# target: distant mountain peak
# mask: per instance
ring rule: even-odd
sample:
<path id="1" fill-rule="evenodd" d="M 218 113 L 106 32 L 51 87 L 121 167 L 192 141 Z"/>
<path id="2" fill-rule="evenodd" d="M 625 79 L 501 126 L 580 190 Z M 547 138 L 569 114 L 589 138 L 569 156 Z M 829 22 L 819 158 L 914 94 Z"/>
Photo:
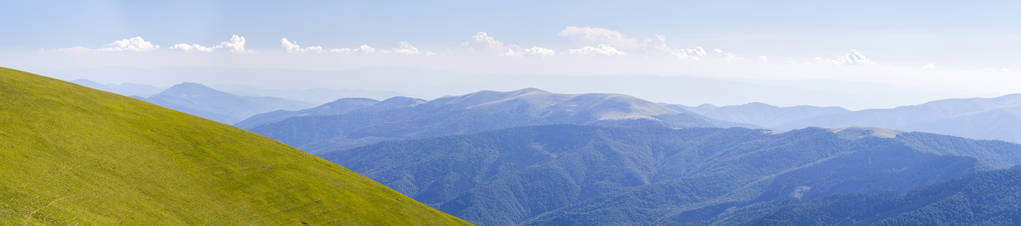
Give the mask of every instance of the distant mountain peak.
<path id="1" fill-rule="evenodd" d="M 167 90 L 172 89 L 213 89 L 209 87 L 199 83 L 189 82 L 182 82 L 171 87 Z"/>
<path id="2" fill-rule="evenodd" d="M 220 122 L 231 124 L 236 123 L 253 115 L 278 110 L 292 110 L 305 108 L 310 105 L 305 103 L 272 97 L 256 97 L 240 96 L 215 89 L 198 83 L 188 82 L 182 82 L 144 100 L 148 102 Z"/>
<path id="3" fill-rule="evenodd" d="M 399 96 L 395 97 L 392 97 L 384 100 L 376 104 L 382 105 L 380 106 L 399 105 L 410 106 L 424 103 L 427 101 L 421 99 L 409 97 Z"/>
<path id="4" fill-rule="evenodd" d="M 875 127 L 843 127 L 845 128 L 830 129 L 830 131 L 846 139 L 859 139 L 867 137 L 890 138 L 896 138 L 898 134 L 903 133 L 900 131 Z"/>
<path id="5" fill-rule="evenodd" d="M 210 98 L 216 97 L 217 98 L 240 98 L 238 96 L 217 90 L 198 83 L 188 82 L 184 82 L 175 85 L 161 92 L 154 95 L 149 98 L 157 98 L 170 96 L 177 97 L 196 97 L 200 96 Z"/>
<path id="6" fill-rule="evenodd" d="M 750 102 L 745 104 L 744 104 L 741 106 L 758 107 L 763 107 L 776 108 L 776 106 L 771 105 L 761 102 Z"/>
<path id="7" fill-rule="evenodd" d="M 544 94 L 552 94 L 551 92 L 544 90 L 536 88 L 523 88 L 525 89 L 515 90 L 517 91 L 512 91 L 512 93 L 523 94 L 533 94 L 537 93 Z"/>
<path id="8" fill-rule="evenodd" d="M 380 102 L 377 100 L 369 98 L 354 97 L 352 98 L 341 98 L 331 102 L 322 105 L 325 106 L 330 106 L 334 105 L 351 103 L 360 102 L 358 103 L 365 102 Z"/>

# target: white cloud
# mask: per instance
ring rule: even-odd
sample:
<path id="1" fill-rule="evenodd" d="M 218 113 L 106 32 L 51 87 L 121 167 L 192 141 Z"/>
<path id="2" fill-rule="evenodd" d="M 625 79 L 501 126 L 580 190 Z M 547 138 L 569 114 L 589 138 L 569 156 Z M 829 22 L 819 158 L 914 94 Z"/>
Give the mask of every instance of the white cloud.
<path id="1" fill-rule="evenodd" d="M 125 51 L 142 52 L 146 52 L 156 50 L 160 47 L 151 43 L 138 36 L 135 37 L 129 38 L 115 41 L 106 45 L 110 47 L 98 49 L 101 51 Z"/>
<path id="2" fill-rule="evenodd" d="M 935 65 L 931 63 L 927 64 L 926 64 L 922 66 L 922 69 L 925 70 L 931 70 L 935 69 Z"/>
<path id="3" fill-rule="evenodd" d="M 722 57 L 727 60 L 734 60 L 738 58 L 736 54 L 719 49 L 713 49 L 713 53 L 717 54 L 717 55 Z"/>
<path id="4" fill-rule="evenodd" d="M 228 49 L 234 53 L 245 53 L 250 51 L 245 49 L 246 39 L 242 36 L 235 34 L 228 40 L 220 43 L 220 44 L 213 46 L 204 46 L 199 44 L 195 44 L 179 43 L 174 45 L 169 48 L 171 49 L 178 50 L 186 52 L 203 52 L 207 53 L 215 51 L 217 49 Z"/>
<path id="5" fill-rule="evenodd" d="M 323 47 L 319 46 L 314 46 L 302 47 L 295 42 L 290 41 L 285 37 L 281 39 L 281 46 L 289 53 L 300 53 L 307 52 L 320 53 L 324 51 Z"/>
<path id="6" fill-rule="evenodd" d="M 398 48 L 397 48 L 392 51 L 399 54 L 408 55 L 418 55 L 422 53 L 415 47 L 410 43 L 406 41 L 401 41 Z"/>
<path id="7" fill-rule="evenodd" d="M 169 48 L 183 51 L 188 52 L 211 52 L 215 49 L 212 47 L 203 46 L 198 44 L 191 44 L 181 43 L 173 45 Z"/>
<path id="8" fill-rule="evenodd" d="M 507 48 L 503 55 L 510 56 L 553 56 L 557 53 L 554 50 L 535 46 L 526 49 L 516 48 Z"/>
<path id="9" fill-rule="evenodd" d="M 709 55 L 707 51 L 703 47 L 699 46 L 692 48 L 682 48 L 676 49 L 670 46 L 666 42 L 666 37 L 662 35 L 656 35 L 654 39 L 645 42 L 646 44 L 645 51 L 650 52 L 670 55 L 682 59 L 686 59 L 699 60 Z M 713 52 L 727 59 L 734 59 L 738 57 L 734 54 L 715 48 Z"/>
<path id="10" fill-rule="evenodd" d="M 857 65 L 872 64 L 873 62 L 868 58 L 854 49 L 852 49 L 851 52 L 844 56 L 843 63 L 851 65 Z"/>
<path id="11" fill-rule="evenodd" d="M 222 42 L 214 48 L 225 48 L 229 50 L 234 53 L 245 53 L 249 51 L 245 49 L 246 39 L 242 36 L 235 34 L 227 41 Z"/>
<path id="12" fill-rule="evenodd" d="M 615 48 L 632 49 L 637 49 L 641 47 L 640 41 L 625 36 L 620 32 L 604 28 L 588 27 L 582 27 L 568 26 L 558 33 L 559 36 L 566 37 L 573 37 L 585 42 L 603 44 L 611 46 Z"/>
<path id="13" fill-rule="evenodd" d="M 582 41 L 598 43 L 598 46 L 588 46 L 577 49 L 569 50 L 570 54 L 585 55 L 630 55 L 671 56 L 684 60 L 700 60 L 710 58 L 714 58 L 729 61 L 735 60 L 741 58 L 737 54 L 719 49 L 712 49 L 712 51 L 708 51 L 701 46 L 696 46 L 692 48 L 675 48 L 667 44 L 666 37 L 662 35 L 656 35 L 652 38 L 642 40 L 630 37 L 620 32 L 603 28 L 569 26 L 557 34 L 560 36 L 575 38 Z"/>
<path id="14" fill-rule="evenodd" d="M 618 50 L 612 46 L 604 44 L 600 44 L 595 47 L 591 46 L 587 46 L 577 49 L 569 49 L 568 52 L 574 55 L 596 55 L 617 56 L 622 56 L 627 54 Z"/>
<path id="15" fill-rule="evenodd" d="M 354 48 L 336 48 L 328 50 L 328 52 L 333 53 L 346 54 L 344 55 L 357 54 L 367 55 L 371 54 L 380 53 L 385 54 L 393 52 L 386 50 L 378 51 L 377 49 L 366 44 L 364 44 Z M 415 47 L 409 45 L 411 44 L 407 44 L 412 48 L 407 49 L 403 50 L 400 48 L 395 49 L 395 51 L 401 51 L 406 53 L 410 51 L 417 51 L 417 47 L 415 50 L 410 49 Z M 431 52 L 425 52 L 426 55 L 435 54 Z"/>
<path id="16" fill-rule="evenodd" d="M 547 56 L 551 56 L 555 55 L 555 51 L 551 49 L 544 48 L 535 46 L 532 47 L 524 50 L 528 55 Z"/>
<path id="17" fill-rule="evenodd" d="M 485 43 L 486 44 L 488 48 L 501 50 L 505 48 L 504 43 L 501 42 L 490 36 L 485 32 L 478 32 L 476 35 L 472 36 L 473 40 L 477 42 Z"/>
<path id="18" fill-rule="evenodd" d="M 849 53 L 841 57 L 834 59 L 827 58 L 821 57 L 815 57 L 814 60 L 818 63 L 822 63 L 838 65 L 870 65 L 875 63 L 869 59 L 869 58 L 859 52 L 855 49 L 851 49 Z M 926 69 L 924 65 L 922 69 Z"/>
<path id="19" fill-rule="evenodd" d="M 494 37 L 490 36 L 485 32 L 478 32 L 476 35 L 472 36 L 473 41 L 480 43 L 485 45 L 485 49 L 508 56 L 523 56 L 527 55 L 538 56 L 550 56 L 555 55 L 555 51 L 551 49 L 534 46 L 530 48 L 522 48 L 516 45 L 509 45 L 495 39 Z"/>
<path id="20" fill-rule="evenodd" d="M 364 55 L 377 53 L 376 49 L 366 44 L 363 44 L 356 48 L 337 48 L 331 49 L 327 52 L 334 53 L 336 53 L 348 55 L 353 54 L 360 53 Z M 384 53 L 389 51 L 380 51 Z"/>
<path id="21" fill-rule="evenodd" d="M 359 46 L 358 51 L 367 54 L 371 54 L 376 52 L 376 49 L 368 45 L 364 44 Z"/>
<path id="22" fill-rule="evenodd" d="M 680 49 L 672 50 L 672 55 L 682 59 L 693 59 L 697 60 L 708 55 L 704 48 L 700 46 L 697 46 L 693 48 Z"/>
<path id="23" fill-rule="evenodd" d="M 288 52 L 293 52 L 297 50 L 300 50 L 300 46 L 295 42 L 291 43 L 293 42 L 288 41 L 286 37 L 283 37 L 281 40 L 281 44 L 284 49 Z"/>

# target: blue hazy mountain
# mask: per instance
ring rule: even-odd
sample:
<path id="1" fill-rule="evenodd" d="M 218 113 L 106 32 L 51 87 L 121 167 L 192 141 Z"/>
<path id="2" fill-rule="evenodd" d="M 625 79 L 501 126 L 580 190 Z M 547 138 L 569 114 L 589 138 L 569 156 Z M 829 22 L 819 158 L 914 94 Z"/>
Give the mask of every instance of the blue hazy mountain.
<path id="1" fill-rule="evenodd" d="M 259 87 L 237 84 L 217 84 L 215 87 L 220 90 L 227 92 L 245 96 L 271 96 L 317 104 L 327 103 L 341 98 L 354 97 L 360 97 L 380 100 L 392 97 L 401 96 L 401 93 L 389 91 L 343 88 L 339 89 L 329 88 L 280 88 L 274 89 Z"/>
<path id="2" fill-rule="evenodd" d="M 849 110 L 839 107 L 796 106 L 790 107 L 779 107 L 757 102 L 747 104 L 727 106 L 718 106 L 707 104 L 691 107 L 681 105 L 665 104 L 664 106 L 674 109 L 681 109 L 696 113 L 710 118 L 739 123 L 743 123 L 760 126 L 766 128 L 777 128 L 793 123 L 821 116 L 850 112 Z"/>
<path id="3" fill-rule="evenodd" d="M 282 109 L 300 109 L 310 106 L 310 104 L 302 102 L 272 97 L 256 97 L 240 96 L 216 90 L 197 83 L 182 83 L 144 99 L 149 102 L 179 111 L 228 124 L 233 124 L 256 114 Z"/>
<path id="4" fill-rule="evenodd" d="M 278 122 L 293 117 L 323 116 L 340 115 L 349 113 L 360 110 L 368 111 L 369 112 L 408 107 L 426 102 L 424 100 L 405 97 L 394 97 L 383 101 L 379 101 L 367 98 L 344 98 L 312 108 L 294 111 L 282 110 L 259 114 L 250 117 L 236 124 L 238 128 L 251 129 L 261 125 Z"/>
<path id="5" fill-rule="evenodd" d="M 90 80 L 81 79 L 70 82 L 91 88 L 128 96 L 147 97 L 160 92 L 161 89 L 151 85 L 131 83 L 109 84 L 102 84 Z"/>
<path id="6" fill-rule="evenodd" d="M 941 135 L 870 128 L 823 129 L 810 128 L 778 133 L 765 130 L 738 128 L 701 128 L 673 129 L 645 124 L 631 127 L 601 127 L 566 125 L 522 127 L 473 134 L 400 141 L 392 141 L 321 155 L 328 160 L 341 164 L 431 206 L 477 224 L 490 225 L 528 224 L 559 225 L 700 223 L 711 220 L 728 210 L 762 203 L 795 200 L 815 200 L 842 194 L 900 192 L 949 180 L 984 170 L 1005 168 L 1021 163 L 1021 145 L 997 141 L 981 141 Z"/>
<path id="7" fill-rule="evenodd" d="M 917 131 L 951 135 L 979 139 L 995 139 L 1021 143 L 1021 93 L 992 98 L 949 99 L 930 102 L 918 105 L 905 106 L 887 109 L 873 109 L 850 111 L 841 108 L 804 106 L 792 107 L 778 107 L 757 103 L 734 106 L 717 107 L 711 106 L 687 107 L 676 105 L 667 106 L 688 110 L 713 119 L 758 125 L 762 127 L 778 130 L 788 130 L 813 126 L 835 128 L 853 126 L 878 127 L 909 131 Z"/>
<path id="8" fill-rule="evenodd" d="M 574 124 L 611 126 L 622 123 L 639 122 L 677 128 L 686 127 L 718 127 L 737 126 L 738 124 L 709 119 L 686 111 L 671 109 L 630 96 L 615 94 L 557 94 L 537 89 L 524 89 L 508 92 L 482 91 L 460 96 L 450 96 L 428 101 L 404 97 L 391 98 L 368 106 L 360 105 L 345 109 L 354 109 L 348 112 L 328 112 L 320 115 L 321 109 L 311 109 L 295 112 L 279 112 L 256 116 L 238 125 L 252 131 L 284 142 L 312 153 L 319 153 L 350 148 L 386 140 L 417 138 L 470 133 L 522 126 L 556 124 Z M 317 108 L 332 107 L 335 102 Z"/>
<path id="9" fill-rule="evenodd" d="M 951 181 L 916 189 L 909 192 L 896 192 L 876 194 L 860 194 L 836 196 L 823 199 L 805 202 L 794 200 L 763 203 L 733 210 L 711 221 L 701 222 L 722 225 L 924 225 L 1021 225 L 1021 208 L 1017 208 L 1021 200 L 1021 166 L 1009 169 L 984 172 Z"/>

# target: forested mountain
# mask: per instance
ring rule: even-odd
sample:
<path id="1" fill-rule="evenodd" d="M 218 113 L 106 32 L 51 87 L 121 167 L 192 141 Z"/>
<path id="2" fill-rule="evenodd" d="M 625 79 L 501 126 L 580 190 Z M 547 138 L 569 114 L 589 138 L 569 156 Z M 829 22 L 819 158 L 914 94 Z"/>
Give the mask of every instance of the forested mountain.
<path id="1" fill-rule="evenodd" d="M 310 106 L 310 104 L 296 101 L 272 97 L 254 97 L 240 96 L 223 92 L 195 83 L 181 83 L 145 99 L 149 102 L 179 111 L 228 124 L 233 124 L 256 114 L 278 110 L 299 109 Z"/>
<path id="2" fill-rule="evenodd" d="M 738 124 L 713 120 L 682 110 L 674 110 L 630 96 L 615 94 L 558 94 L 536 89 L 525 89 L 509 92 L 482 91 L 461 96 L 444 97 L 429 101 L 403 97 L 391 98 L 369 106 L 363 106 L 346 113 L 334 114 L 312 114 L 302 116 L 298 113 L 280 113 L 278 115 L 299 114 L 273 123 L 277 118 L 266 115 L 261 115 L 250 120 L 272 122 L 251 127 L 251 131 L 279 140 L 312 153 L 319 153 L 356 147 L 386 140 L 418 138 L 479 132 L 490 130 L 533 125 L 564 124 L 603 125 L 607 126 L 630 125 L 635 121 L 678 128 L 685 127 L 719 127 L 734 126 Z M 250 127 L 247 121 L 242 127 Z"/>
<path id="3" fill-rule="evenodd" d="M 821 225 L 1016 225 L 1021 224 L 1021 184 L 1021 166 L 1013 168 L 980 173 L 963 178 L 902 193 L 840 195 L 819 200 L 804 202 L 794 200 L 758 204 L 734 211 L 717 218 L 714 224 L 725 225 Z"/>
<path id="4" fill-rule="evenodd" d="M 496 225 L 519 224 L 631 224 L 700 223 L 714 218 L 730 209 L 766 202 L 789 200 L 813 200 L 840 194 L 903 191 L 948 180 L 983 170 L 1008 167 L 1021 162 L 1021 145 L 995 141 L 980 141 L 922 133 L 909 133 L 873 128 L 848 128 L 834 130 L 811 128 L 780 133 L 744 128 L 699 128 L 675 129 L 648 125 L 612 128 L 569 125 L 550 125 L 516 128 L 473 134 L 403 141 L 388 141 L 373 145 L 322 155 L 328 160 L 337 162 L 431 206 L 478 224 Z"/>
<path id="5" fill-rule="evenodd" d="M 15 70 L 0 68 L 0 162 L 0 224 L 51 225 L 286 225 L 313 224 L 392 225 L 438 225 L 467 223 L 422 204 L 343 167 L 272 140 L 240 129 L 171 110 L 139 100 Z"/>

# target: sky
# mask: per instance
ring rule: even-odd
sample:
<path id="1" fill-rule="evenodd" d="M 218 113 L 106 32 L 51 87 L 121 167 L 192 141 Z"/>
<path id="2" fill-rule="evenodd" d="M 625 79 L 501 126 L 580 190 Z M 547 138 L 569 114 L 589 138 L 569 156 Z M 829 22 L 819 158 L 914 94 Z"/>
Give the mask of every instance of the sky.
<path id="1" fill-rule="evenodd" d="M 181 82 L 240 85 L 270 89 L 323 88 L 389 91 L 422 98 L 456 95 L 479 90 L 510 90 L 532 87 L 565 93 L 614 92 L 661 102 L 694 105 L 706 103 L 720 105 L 760 102 L 784 106 L 799 105 L 841 106 L 853 109 L 894 107 L 947 98 L 990 97 L 1021 92 L 1021 15 L 1021 3 L 1002 1 L 515 1 L 511 2 L 464 1 L 14 1 L 0 0 L 0 23 L 6 30 L 0 37 L 0 65 L 69 80 L 88 79 L 105 83 L 140 83 L 166 87 Z"/>

